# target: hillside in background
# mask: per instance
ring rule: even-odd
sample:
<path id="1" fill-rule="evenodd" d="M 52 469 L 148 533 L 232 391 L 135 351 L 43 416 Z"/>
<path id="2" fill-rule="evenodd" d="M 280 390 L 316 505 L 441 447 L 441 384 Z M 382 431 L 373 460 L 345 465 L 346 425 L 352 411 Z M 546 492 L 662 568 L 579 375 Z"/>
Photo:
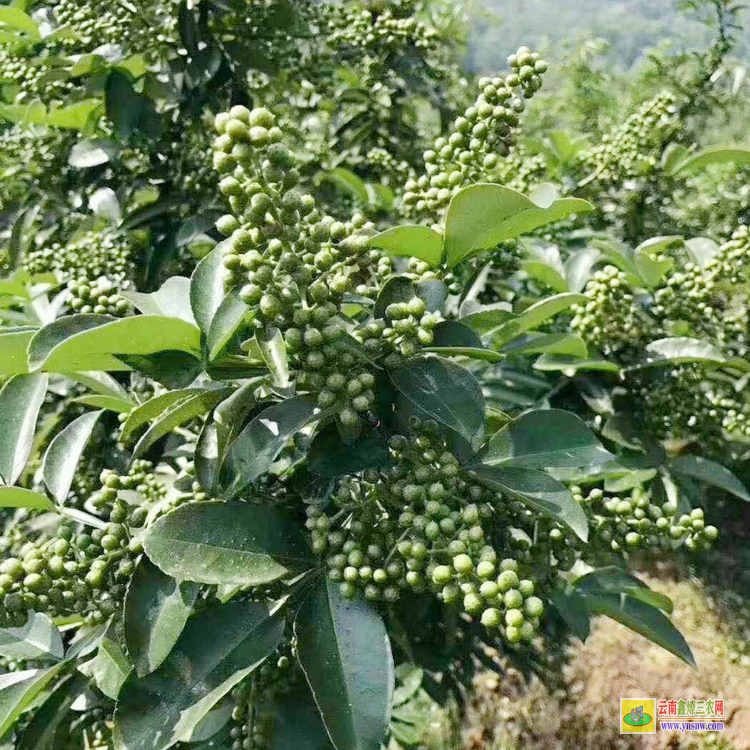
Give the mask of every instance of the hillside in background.
<path id="1" fill-rule="evenodd" d="M 699 47 L 710 36 L 711 30 L 701 20 L 697 14 L 679 10 L 679 0 L 578 0 L 568 3 L 557 0 L 474 0 L 471 15 L 468 61 L 472 70 L 479 72 L 492 71 L 503 65 L 508 52 L 524 43 L 542 49 L 547 59 L 559 58 L 578 40 L 601 37 L 609 43 L 608 60 L 621 68 L 630 69 L 641 60 L 645 50 L 668 42 L 676 49 Z M 745 59 L 750 58 L 750 35 L 746 29 L 736 54 Z"/>

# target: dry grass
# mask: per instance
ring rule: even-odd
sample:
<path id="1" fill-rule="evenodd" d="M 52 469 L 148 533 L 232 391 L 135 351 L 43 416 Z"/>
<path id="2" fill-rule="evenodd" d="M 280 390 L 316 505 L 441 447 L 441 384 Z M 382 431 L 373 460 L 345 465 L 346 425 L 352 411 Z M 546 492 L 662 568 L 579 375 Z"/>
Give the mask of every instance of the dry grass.
<path id="1" fill-rule="evenodd" d="M 673 619 L 690 644 L 699 666 L 696 670 L 617 623 L 602 617 L 596 622 L 588 642 L 572 646 L 569 664 L 564 668 L 565 688 L 554 693 L 538 682 L 526 683 L 519 676 L 510 674 L 501 679 L 487 673 L 476 684 L 476 696 L 469 711 L 463 734 L 463 747 L 483 750 L 694 750 L 702 747 L 717 750 L 750 750 L 750 617 L 744 601 L 735 599 L 729 591 L 708 590 L 697 581 L 647 577 L 648 586 L 671 597 L 675 605 Z M 631 738 L 619 734 L 619 699 L 638 695 L 657 698 L 723 698 L 728 719 L 726 731 L 701 736 L 657 731 L 657 735 L 643 735 Z"/>

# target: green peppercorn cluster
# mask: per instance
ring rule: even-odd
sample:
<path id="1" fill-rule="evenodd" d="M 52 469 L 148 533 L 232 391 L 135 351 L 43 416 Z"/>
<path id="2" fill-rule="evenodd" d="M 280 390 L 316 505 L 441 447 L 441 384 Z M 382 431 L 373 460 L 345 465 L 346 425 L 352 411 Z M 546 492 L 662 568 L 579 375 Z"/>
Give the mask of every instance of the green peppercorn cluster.
<path id="1" fill-rule="evenodd" d="M 632 492 L 630 498 L 607 496 L 599 489 L 592 489 L 585 496 L 580 487 L 571 487 L 574 498 L 582 505 L 590 518 L 594 545 L 601 545 L 615 552 L 630 551 L 640 548 L 652 548 L 671 549 L 677 544 L 683 544 L 690 552 L 708 549 L 718 537 L 718 529 L 714 526 L 706 525 L 703 508 L 695 508 L 688 514 L 681 514 L 675 501 L 668 500 L 660 505 L 653 502 L 651 497 L 638 486 Z M 569 540 L 558 539 L 558 544 L 567 544 Z"/>
<path id="2" fill-rule="evenodd" d="M 128 301 L 117 293 L 115 284 L 106 277 L 101 277 L 90 282 L 87 278 L 81 278 L 68 283 L 67 288 L 71 295 L 70 304 L 71 309 L 77 313 L 88 313 L 105 314 L 117 317 L 124 317 L 133 309 Z"/>
<path id="3" fill-rule="evenodd" d="M 25 266 L 28 271 L 35 274 L 55 272 L 64 280 L 89 280 L 87 285 L 90 289 L 92 282 L 102 285 L 108 282 L 118 286 L 134 277 L 137 248 L 129 238 L 106 231 L 97 231 L 91 230 L 81 234 L 65 244 L 54 242 L 47 246 L 32 250 L 25 259 Z"/>
<path id="4" fill-rule="evenodd" d="M 374 401 L 373 380 L 365 357 L 358 353 L 337 315 L 347 292 L 373 297 L 377 294 L 377 274 L 390 273 L 391 265 L 380 263 L 381 254 L 368 248 L 367 239 L 373 228 L 358 214 L 345 224 L 319 214 L 313 198 L 295 190 L 299 182 L 295 156 L 280 142 L 282 134 L 269 110 L 238 107 L 218 116 L 214 164 L 223 177 L 220 186 L 235 212 L 220 219 L 216 227 L 230 238 L 225 244 L 224 257 L 228 288 L 238 286 L 240 298 L 252 309 L 254 326 L 260 331 L 274 328 L 282 331 L 292 366 L 298 371 L 298 384 L 317 394 L 322 407 L 334 409 L 342 423 L 351 427 L 359 423 L 359 414 L 367 411 Z M 372 355 L 375 348 L 369 344 L 365 346 Z"/>
<path id="5" fill-rule="evenodd" d="M 52 617 L 79 614 L 94 623 L 103 621 L 119 609 L 137 557 L 142 551 L 140 541 L 131 536 L 131 530 L 144 526 L 147 516 L 147 504 L 163 496 L 164 489 L 153 475 L 153 465 L 145 461 L 135 461 L 128 475 L 120 476 L 108 470 L 102 473 L 101 488 L 89 501 L 104 520 L 101 527 L 76 531 L 75 523 L 66 519 L 60 525 L 55 535 L 34 541 L 28 540 L 19 548 L 17 557 L 7 557 L 0 565 L 0 621 L 6 626 L 20 626 L 25 623 L 28 611 L 48 612 Z M 145 503 L 133 507 L 117 496 L 122 489 L 137 491 Z"/>
<path id="6" fill-rule="evenodd" d="M 455 121 L 454 130 L 449 137 L 440 137 L 435 141 L 434 148 L 424 153 L 425 173 L 417 180 L 407 180 L 402 200 L 404 213 L 409 216 L 428 213 L 434 215 L 445 208 L 456 191 L 472 183 L 492 181 L 492 174 L 498 167 L 500 158 L 509 154 L 516 141 L 519 116 L 525 109 L 525 99 L 532 97 L 542 84 L 542 75 L 547 69 L 547 63 L 527 48 L 522 47 L 508 59 L 513 72 L 503 77 L 483 78 L 478 82 L 481 92 L 475 104 L 471 106 Z"/>
<path id="7" fill-rule="evenodd" d="M 73 34 L 61 36 L 60 43 L 66 51 L 80 53 L 93 50 L 104 45 L 119 45 L 129 49 L 149 52 L 156 46 L 176 43 L 178 37 L 176 33 L 177 15 L 174 4 L 167 2 L 154 2 L 140 9 L 130 4 L 110 3 L 103 0 L 87 0 L 83 3 L 72 0 L 54 0 L 50 7 L 57 26 L 64 26 L 72 30 Z"/>
<path id="8" fill-rule="evenodd" d="M 286 641 L 250 676 L 231 691 L 233 705 L 231 717 L 232 721 L 230 732 L 231 750 L 266 750 L 269 746 L 269 741 L 275 717 L 269 710 L 269 704 L 276 698 L 287 694 L 300 682 L 301 672 L 290 642 Z"/>
<path id="9" fill-rule="evenodd" d="M 389 9 L 376 13 L 367 9 L 343 9 L 329 17 L 329 43 L 340 50 L 342 55 L 359 56 L 364 53 L 377 57 L 394 53 L 397 46 L 411 45 L 438 53 L 439 48 L 439 36 L 436 30 L 412 17 L 398 17 Z"/>
<path id="10" fill-rule="evenodd" d="M 11 87 L 15 91 L 14 102 L 19 103 L 28 103 L 41 96 L 46 100 L 57 99 L 73 91 L 74 84 L 54 77 L 54 68 L 44 61 L 21 55 L 14 54 L 4 47 L 0 47 L 0 84 Z"/>
<path id="11" fill-rule="evenodd" d="M 648 334 L 650 323 L 634 296 L 625 274 L 613 265 L 608 265 L 596 272 L 586 286 L 583 293 L 589 299 L 586 303 L 573 306 L 572 310 L 574 314 L 571 324 L 572 329 L 590 345 L 599 349 L 606 355 L 621 353 L 638 345 Z"/>
<path id="12" fill-rule="evenodd" d="M 386 342 L 393 353 L 385 357 L 384 362 L 388 367 L 397 367 L 401 362 L 402 357 L 409 358 L 420 352 L 423 347 L 431 345 L 434 340 L 434 329 L 441 320 L 440 314 L 427 312 L 424 300 L 415 295 L 410 301 L 390 303 L 385 311 L 385 319 L 373 322 L 366 331 L 378 329 L 381 341 L 376 345 L 382 350 L 382 341 Z M 365 340 L 364 344 L 367 349 L 368 342 L 377 341 L 377 338 Z"/>
<path id="13" fill-rule="evenodd" d="M 507 640 L 513 643 L 532 636 L 543 608 L 531 580 L 521 579 L 519 562 L 508 555 L 500 561 L 497 543 L 516 554 L 511 532 L 499 540 L 488 530 L 490 518 L 496 528 L 498 519 L 523 523 L 527 513 L 464 473 L 433 420 L 410 419 L 411 435 L 393 435 L 388 442 L 392 467 L 381 471 L 369 470 L 360 476 L 343 478 L 334 492 L 330 509 L 316 504 L 308 505 L 308 523 L 314 551 L 325 557 L 329 578 L 340 583 L 341 592 L 346 598 L 359 594 L 372 601 L 394 603 L 407 592 L 420 593 L 429 591 L 448 604 L 457 604 L 489 628 L 502 628 Z"/>
<path id="14" fill-rule="evenodd" d="M 531 154 L 520 144 L 511 153 L 499 166 L 499 182 L 510 188 L 528 195 L 548 179 L 549 169 L 547 159 L 544 154 Z"/>
<path id="15" fill-rule="evenodd" d="M 661 92 L 652 99 L 647 101 L 634 113 L 622 123 L 603 135 L 600 143 L 583 156 L 585 168 L 591 172 L 591 179 L 596 179 L 599 185 L 606 184 L 620 184 L 625 180 L 638 178 L 654 170 L 659 162 L 663 145 L 681 127 L 674 96 L 667 92 Z"/>
<path id="16" fill-rule="evenodd" d="M 713 257 L 708 260 L 703 268 L 692 262 L 685 263 L 668 275 L 662 286 L 655 292 L 653 310 L 666 326 L 676 321 L 687 323 L 691 334 L 709 338 L 733 355 L 742 356 L 747 351 L 750 328 L 750 315 L 746 301 L 747 297 L 740 287 L 747 281 L 747 270 L 750 265 L 750 233 L 747 226 L 742 225 L 733 234 L 732 238 L 721 246 Z"/>

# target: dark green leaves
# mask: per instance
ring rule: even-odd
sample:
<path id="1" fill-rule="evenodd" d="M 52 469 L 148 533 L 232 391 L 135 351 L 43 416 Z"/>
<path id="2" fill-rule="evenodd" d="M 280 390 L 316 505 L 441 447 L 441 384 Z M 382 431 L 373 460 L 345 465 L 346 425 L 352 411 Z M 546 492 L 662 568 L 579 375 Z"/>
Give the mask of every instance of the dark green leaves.
<path id="1" fill-rule="evenodd" d="M 253 602 L 230 603 L 209 609 L 191 619 L 171 653 L 156 671 L 140 679 L 132 672 L 120 693 L 115 718 L 115 743 L 121 750 L 164 750 L 191 733 L 201 720 L 221 698 L 265 660 L 276 649 L 283 635 L 284 617 L 271 615 L 264 604 Z"/>
<path id="2" fill-rule="evenodd" d="M 541 226 L 558 221 L 572 214 L 591 211 L 594 207 L 586 201 L 573 198 L 567 198 L 556 200 L 546 207 L 541 207 L 519 192 L 494 184 L 479 184 L 463 189 L 453 197 L 447 212 L 445 226 L 444 255 L 449 268 L 503 241 L 517 237 Z"/>
<path id="3" fill-rule="evenodd" d="M 79 666 L 79 671 L 91 677 L 101 692 L 111 699 L 116 700 L 123 684 L 132 670 L 132 666 L 122 648 L 119 639 L 116 634 L 116 627 L 113 621 L 108 627 L 101 640 L 94 658 Z"/>
<path id="4" fill-rule="evenodd" d="M 105 83 L 105 107 L 107 116 L 115 126 L 115 131 L 120 138 L 127 139 L 139 132 L 153 137 L 158 135 L 161 130 L 161 121 L 152 102 L 146 97 L 136 92 L 129 76 L 118 70 L 112 70 Z"/>
<path id="5" fill-rule="evenodd" d="M 750 150 L 730 147 L 711 147 L 697 152 L 677 162 L 670 171 L 671 175 L 694 172 L 713 164 L 733 163 L 739 166 L 750 165 Z"/>
<path id="6" fill-rule="evenodd" d="M 384 624 L 376 612 L 362 600 L 349 601 L 342 598 L 338 590 L 338 584 L 321 580 L 300 609 L 295 624 L 299 659 L 331 739 L 338 750 L 378 750 L 383 742 L 389 721 L 394 683 L 394 669 L 390 646 Z"/>
<path id="7" fill-rule="evenodd" d="M 179 582 L 164 573 L 146 557 L 142 556 L 129 583 L 124 605 L 124 633 L 126 645 L 137 674 L 141 677 L 152 672 L 161 665 L 177 641 L 192 611 L 199 589 L 197 584 L 189 582 Z"/>
<path id="8" fill-rule="evenodd" d="M 312 421 L 315 411 L 315 400 L 310 396 L 299 396 L 267 408 L 251 421 L 237 437 L 229 448 L 225 466 L 228 487 L 226 498 L 239 496 L 253 481 L 266 472 L 293 434 Z"/>
<path id="9" fill-rule="evenodd" d="M 575 468 L 592 466 L 610 461 L 613 457 L 600 443 L 585 423 L 573 414 L 562 410 L 551 409 L 528 412 L 512 422 L 494 435 L 488 444 L 486 455 L 482 458 L 485 464 L 493 466 L 518 466 L 542 468 L 563 467 Z"/>
<path id="10" fill-rule="evenodd" d="M 415 257 L 436 268 L 441 263 L 443 239 L 439 233 L 427 226 L 406 225 L 389 229 L 371 238 L 369 242 L 370 246 L 382 249 L 388 254 L 394 256 Z"/>
<path id="11" fill-rule="evenodd" d="M 42 472 L 45 485 L 50 494 L 57 503 L 62 505 L 67 497 L 81 456 L 103 411 L 85 413 L 66 426 L 51 442 L 44 456 L 42 467 Z"/>
<path id="12" fill-rule="evenodd" d="M 36 697 L 66 666 L 66 662 L 60 662 L 55 665 L 44 669 L 34 669 L 8 673 L 0 676 L 0 736 L 4 736 L 7 731 L 15 722 L 23 711 L 33 702 Z"/>
<path id="13" fill-rule="evenodd" d="M 202 390 L 176 402 L 172 407 L 163 411 L 140 439 L 133 450 L 133 459 L 142 455 L 157 441 L 180 425 L 206 413 L 232 393 L 231 388 L 221 388 L 212 390 Z"/>
<path id="14" fill-rule="evenodd" d="M 586 607 L 590 614 L 602 614 L 610 617 L 669 651 L 693 667 L 697 666 L 691 651 L 683 637 L 660 608 L 668 605 L 647 589 L 641 590 L 636 580 L 614 569 L 606 569 L 584 577 L 575 582 L 576 589 L 583 595 Z M 614 574 L 614 578 L 606 572 L 610 571 Z"/>
<path id="15" fill-rule="evenodd" d="M 27 326 L 13 329 L 0 329 L 0 376 L 28 373 L 27 352 L 28 345 L 36 330 Z"/>
<path id="16" fill-rule="evenodd" d="M 46 615 L 39 613 L 30 613 L 27 623 L 23 627 L 13 628 L 0 628 L 0 655 L 15 660 L 48 660 L 58 661 L 63 658 L 64 650 L 61 636 L 54 624 Z"/>
<path id="17" fill-rule="evenodd" d="M 308 465 L 311 472 L 329 478 L 356 473 L 370 469 L 379 469 L 388 465 L 390 458 L 386 440 L 379 432 L 369 425 L 364 425 L 357 439 L 349 444 L 343 441 L 336 425 L 332 423 L 318 432 L 311 443 L 308 453 Z"/>
<path id="18" fill-rule="evenodd" d="M 588 538 L 588 522 L 584 511 L 564 485 L 543 472 L 519 467 L 496 468 L 488 466 L 480 466 L 472 470 L 477 479 L 492 488 L 498 490 L 513 499 L 519 500 L 567 527 L 585 542 Z"/>
<path id="19" fill-rule="evenodd" d="M 572 293 L 562 293 L 542 300 L 529 307 L 522 313 L 499 326 L 492 334 L 493 343 L 499 346 L 515 338 L 524 332 L 535 328 L 551 317 L 569 308 L 575 304 L 583 303 L 587 300 L 584 295 Z"/>
<path id="20" fill-rule="evenodd" d="M 673 460 L 670 464 L 671 471 L 678 476 L 683 475 L 720 488 L 750 503 L 750 494 L 747 489 L 731 471 L 716 462 L 695 455 L 684 455 Z"/>
<path id="21" fill-rule="evenodd" d="M 293 571 L 303 570 L 313 564 L 304 538 L 298 526 L 273 507 L 238 503 L 205 502 L 184 505 L 163 516 L 147 530 L 143 538 L 144 546 L 149 557 L 161 570 L 177 579 L 216 584 L 261 585 L 277 580 Z"/>
<path id="22" fill-rule="evenodd" d="M 390 377 L 395 387 L 410 401 L 423 412 L 456 432 L 470 443 L 475 442 L 483 429 L 485 403 L 481 388 L 476 378 L 463 368 L 447 360 L 436 357 L 416 357 L 409 360 L 401 367 L 391 372 Z"/>
<path id="23" fill-rule="evenodd" d="M 31 452 L 37 417 L 47 388 L 47 376 L 39 374 L 18 375 L 10 379 L 0 391 L 0 423 L 3 427 L 0 431 L 0 481 L 7 485 L 13 485 L 23 470 Z"/>
<path id="24" fill-rule="evenodd" d="M 708 342 L 686 337 L 677 337 L 662 339 L 652 342 L 645 347 L 647 355 L 646 366 L 668 366 L 672 364 L 678 364 L 694 362 L 712 364 L 720 364 L 726 361 L 721 350 Z"/>
<path id="25" fill-rule="evenodd" d="M 55 750 L 55 737 L 58 727 L 68 715 L 71 707 L 75 701 L 85 690 L 87 686 L 87 678 L 78 672 L 67 677 L 56 685 L 52 694 L 45 699 L 43 704 L 35 710 L 17 745 L 17 750 Z"/>
<path id="26" fill-rule="evenodd" d="M 199 327 L 205 335 L 209 334 L 211 324 L 224 298 L 223 265 L 223 256 L 226 244 L 220 243 L 198 263 L 191 277 L 190 288 L 190 300 L 193 313 Z"/>
<path id="27" fill-rule="evenodd" d="M 80 314 L 61 318 L 41 329 L 29 343 L 29 363 L 31 370 L 42 369 L 48 372 L 68 372 L 101 370 L 113 371 L 130 369 L 117 355 L 134 355 L 142 357 L 152 354 L 171 351 L 184 352 L 198 357 L 200 353 L 200 332 L 196 326 L 178 318 L 148 315 L 133 316 L 117 320 L 102 315 Z"/>

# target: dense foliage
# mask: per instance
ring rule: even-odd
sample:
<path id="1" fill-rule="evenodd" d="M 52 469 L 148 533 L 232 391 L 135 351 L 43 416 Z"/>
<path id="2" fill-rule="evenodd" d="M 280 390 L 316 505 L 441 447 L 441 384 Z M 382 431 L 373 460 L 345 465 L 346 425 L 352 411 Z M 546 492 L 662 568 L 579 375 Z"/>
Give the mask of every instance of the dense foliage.
<path id="1" fill-rule="evenodd" d="M 498 74 L 469 81 L 461 76 L 456 10 L 439 3 L 206 0 L 147 4 L 16 0 L 0 7 L 0 213 L 0 503 L 3 523 L 0 570 L 0 735 L 9 748 L 244 749 L 299 747 L 374 750 L 384 742 L 419 746 L 432 702 L 462 701 L 476 671 L 503 656 L 528 672 L 553 677 L 566 639 L 587 637 L 592 616 L 609 615 L 692 665 L 690 646 L 670 621 L 671 601 L 647 588 L 631 571 L 635 558 L 695 560 L 721 536 L 712 514 L 750 497 L 743 483 L 750 426 L 746 381 L 750 372 L 748 150 L 704 143 L 708 110 L 733 106 L 718 73 L 730 60 L 740 9 L 723 0 L 706 3 L 719 18 L 715 41 L 690 57 L 655 62 L 627 117 L 607 118 L 607 99 L 545 91 L 548 62 L 521 46 Z M 570 80 L 586 75 L 588 59 L 576 57 Z M 586 139 L 563 129 L 567 122 L 586 122 Z"/>

